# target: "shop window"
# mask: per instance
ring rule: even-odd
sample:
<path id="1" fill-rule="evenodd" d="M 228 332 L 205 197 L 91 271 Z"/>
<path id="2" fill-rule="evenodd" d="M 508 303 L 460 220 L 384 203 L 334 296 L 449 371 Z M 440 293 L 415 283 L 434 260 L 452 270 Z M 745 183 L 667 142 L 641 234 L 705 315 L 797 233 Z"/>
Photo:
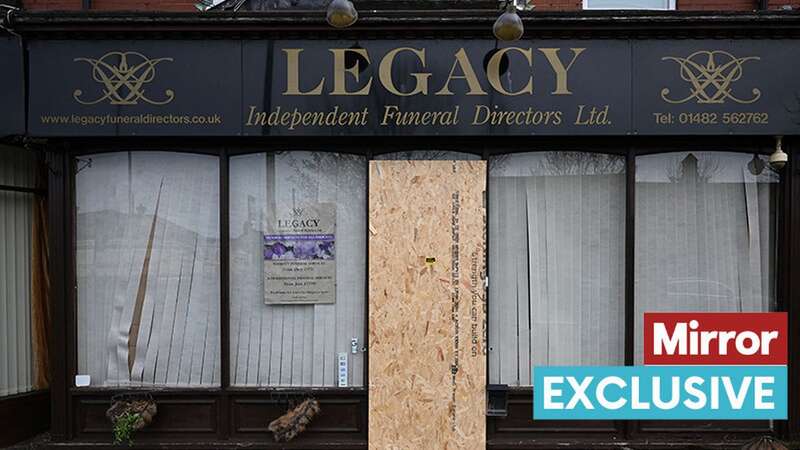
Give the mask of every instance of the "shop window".
<path id="1" fill-rule="evenodd" d="M 591 9 L 602 10 L 676 10 L 676 0 L 583 0 L 583 9 L 587 10 Z"/>
<path id="2" fill-rule="evenodd" d="M 231 385 L 242 386 L 363 386 L 366 248 L 366 158 L 358 156 L 323 152 L 279 152 L 237 156 L 230 159 L 230 274 L 231 332 L 230 339 Z"/>
<path id="3" fill-rule="evenodd" d="M 219 163 L 217 157 L 182 153 L 154 152 L 122 152 L 82 156 L 76 160 L 76 231 L 78 374 L 91 376 L 91 386 L 147 385 L 178 386 L 214 386 L 220 383 L 219 311 L 220 297 Z"/>
<path id="4" fill-rule="evenodd" d="M 757 312 L 774 310 L 776 306 L 776 245 L 779 177 L 769 166 L 765 157 L 736 153 L 712 152 L 686 152 L 641 156 L 636 159 L 635 289 L 635 363 L 642 364 L 643 312 L 651 311 Z"/>
<path id="5" fill-rule="evenodd" d="M 0 146 L 0 397 L 46 388 L 48 384 L 46 321 L 47 294 L 44 279 L 46 270 L 45 249 L 44 199 L 39 192 L 42 181 L 38 155 L 30 150 Z"/>
<path id="6" fill-rule="evenodd" d="M 490 159 L 489 196 L 489 383 L 531 385 L 531 365 L 624 365 L 624 271 L 626 178 L 624 157 L 576 152 L 542 152 L 501 155 Z"/>
<path id="7" fill-rule="evenodd" d="M 0 396 L 9 395 L 32 390 L 32 361 L 30 331 L 30 284 L 32 195 L 20 192 L 0 189 Z M 0 185 L 19 187 L 32 187 L 33 182 L 31 162 L 20 149 L 3 148 L 0 152 Z"/>

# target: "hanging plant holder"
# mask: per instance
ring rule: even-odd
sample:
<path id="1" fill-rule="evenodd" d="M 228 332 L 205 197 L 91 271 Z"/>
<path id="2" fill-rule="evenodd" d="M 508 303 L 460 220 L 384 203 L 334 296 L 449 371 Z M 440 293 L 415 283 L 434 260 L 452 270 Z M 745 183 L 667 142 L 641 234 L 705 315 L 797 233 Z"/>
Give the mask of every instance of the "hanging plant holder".
<path id="1" fill-rule="evenodd" d="M 290 409 L 287 413 L 271 422 L 267 428 L 272 432 L 276 442 L 289 442 L 304 431 L 315 417 L 320 413 L 320 407 L 318 401 L 312 398 L 308 398 L 295 407 Z"/>
<path id="2" fill-rule="evenodd" d="M 742 450 L 788 450 L 788 447 L 780 441 L 770 436 L 763 436 L 749 441 L 743 445 Z"/>
<path id="3" fill-rule="evenodd" d="M 106 411 L 106 415 L 114 427 L 114 442 L 118 444 L 123 443 L 131 444 L 134 434 L 152 423 L 157 413 L 157 409 L 156 402 L 150 394 L 119 394 L 112 397 L 110 408 Z"/>

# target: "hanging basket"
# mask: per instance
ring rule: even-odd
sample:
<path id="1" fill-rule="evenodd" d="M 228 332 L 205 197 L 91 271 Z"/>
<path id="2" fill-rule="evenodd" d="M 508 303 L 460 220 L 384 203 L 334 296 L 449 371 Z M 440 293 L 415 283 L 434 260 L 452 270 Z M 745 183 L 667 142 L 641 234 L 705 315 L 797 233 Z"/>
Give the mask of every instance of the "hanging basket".
<path id="1" fill-rule="evenodd" d="M 157 409 L 156 402 L 150 394 L 120 394 L 112 397 L 111 406 L 106 412 L 107 418 L 115 425 L 122 417 L 131 416 L 136 418 L 132 425 L 133 431 L 138 431 L 151 424 L 157 413 Z"/>
<path id="2" fill-rule="evenodd" d="M 768 436 L 763 436 L 749 441 L 742 446 L 742 450 L 788 450 L 788 448 L 785 444 L 778 440 L 772 437 Z"/>
<path id="3" fill-rule="evenodd" d="M 304 431 L 315 417 L 320 413 L 320 407 L 318 401 L 312 398 L 308 398 L 282 416 L 276 419 L 269 424 L 268 429 L 272 432 L 276 442 L 289 442 Z"/>

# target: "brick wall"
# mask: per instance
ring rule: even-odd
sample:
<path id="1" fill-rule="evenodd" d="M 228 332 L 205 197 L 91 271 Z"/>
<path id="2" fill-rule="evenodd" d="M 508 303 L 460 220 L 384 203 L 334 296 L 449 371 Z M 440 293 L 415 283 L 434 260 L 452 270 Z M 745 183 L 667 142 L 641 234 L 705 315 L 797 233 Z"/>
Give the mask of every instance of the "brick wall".
<path id="1" fill-rule="evenodd" d="M 800 9 L 800 0 L 771 0 L 769 3 L 771 9 L 782 9 L 787 6 L 794 10 Z"/>
<path id="2" fill-rule="evenodd" d="M 197 11 L 194 5 L 198 0 L 91 0 L 91 10 L 96 11 L 177 11 L 189 12 Z M 82 0 L 23 0 L 23 7 L 28 10 L 34 11 L 49 10 L 53 11 L 62 10 L 82 10 Z"/>
<path id="3" fill-rule="evenodd" d="M 582 9 L 582 0 L 535 0 L 534 3 L 536 6 L 536 11 L 574 11 Z"/>
<path id="4" fill-rule="evenodd" d="M 80 10 L 82 6 L 81 0 L 24 0 L 22 3 L 25 10 L 52 10 L 56 11 L 63 10 Z"/>
<path id="5" fill-rule="evenodd" d="M 180 11 L 189 12 L 196 11 L 194 5 L 198 0 L 91 0 L 92 10 L 103 11 Z M 757 7 L 757 0 L 677 0 L 678 10 L 695 11 L 751 11 Z M 30 10 L 82 10 L 82 0 L 23 0 L 24 8 Z M 538 11 L 577 11 L 582 9 L 582 0 L 534 0 Z M 795 9 L 800 9 L 800 0 L 770 0 L 770 9 L 781 9 L 784 5 L 788 5 Z"/>
<path id="6" fill-rule="evenodd" d="M 758 7 L 757 0 L 676 0 L 678 10 L 697 11 L 750 11 L 754 10 Z"/>

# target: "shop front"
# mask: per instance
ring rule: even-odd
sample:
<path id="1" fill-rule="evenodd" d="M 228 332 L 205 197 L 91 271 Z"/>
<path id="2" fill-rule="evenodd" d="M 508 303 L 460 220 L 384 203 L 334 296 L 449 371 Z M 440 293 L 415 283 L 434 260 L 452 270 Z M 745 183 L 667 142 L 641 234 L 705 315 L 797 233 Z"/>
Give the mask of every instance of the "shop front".
<path id="1" fill-rule="evenodd" d="M 526 23 L 526 38 L 509 43 L 490 38 L 492 17 L 462 10 L 434 16 L 417 11 L 375 11 L 345 31 L 334 31 L 315 18 L 293 18 L 285 12 L 191 16 L 20 14 L 8 25 L 14 33 L 2 45 L 19 51 L 21 105 L 26 123 L 0 122 L 9 144 L 35 157 L 47 174 L 49 350 L 34 347 L 30 361 L 42 356 L 51 368 L 49 386 L 52 440 L 68 448 L 112 441 L 109 406 L 134 398 L 156 403 L 157 415 L 135 437 L 137 444 L 171 443 L 199 448 L 233 448 L 244 444 L 301 448 L 439 448 L 452 441 L 465 448 L 633 447 L 735 446 L 761 436 L 800 439 L 799 365 L 800 155 L 794 149 L 800 125 L 800 16 L 792 14 L 730 15 L 542 15 Z M 532 366 L 643 364 L 643 313 L 652 311 L 789 312 L 789 418 L 784 421 L 537 421 L 532 418 Z M 288 443 L 275 443 L 270 423 L 309 398 L 319 407 Z"/>

